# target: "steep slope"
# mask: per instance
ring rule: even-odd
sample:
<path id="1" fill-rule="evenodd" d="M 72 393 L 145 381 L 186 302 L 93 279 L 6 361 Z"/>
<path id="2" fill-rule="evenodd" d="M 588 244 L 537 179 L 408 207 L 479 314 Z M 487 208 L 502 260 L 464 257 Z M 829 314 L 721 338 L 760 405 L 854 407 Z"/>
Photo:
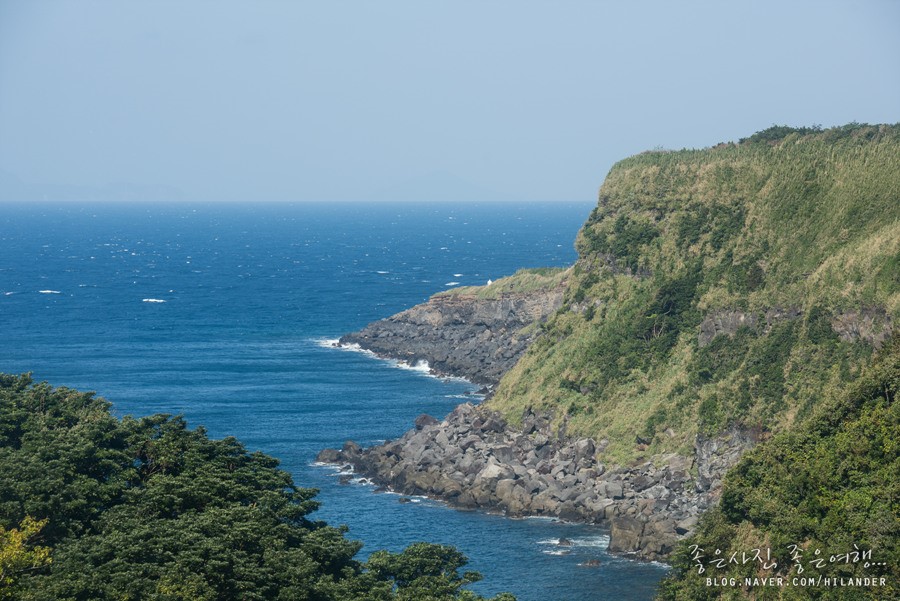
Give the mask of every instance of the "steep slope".
<path id="1" fill-rule="evenodd" d="M 850 126 L 822 131 L 772 128 L 738 144 L 723 144 L 711 149 L 645 153 L 622 161 L 612 169 L 601 189 L 599 203 L 577 238 L 579 256 L 568 285 L 562 310 L 547 322 L 544 333 L 503 380 L 490 404 L 516 424 L 526 407 L 553 411 L 557 424 L 566 423 L 567 433 L 609 439 L 605 460 L 624 462 L 669 451 L 691 455 L 698 440 L 736 428 L 757 439 L 807 417 L 824 391 L 842 389 L 900 318 L 900 126 Z"/>
<path id="2" fill-rule="evenodd" d="M 534 338 L 524 355 L 502 378 L 493 396 L 479 409 L 460 407 L 442 422 L 422 417 L 404 437 L 367 450 L 350 443 L 342 451 L 326 450 L 320 460 L 349 462 L 385 485 L 405 492 L 434 495 L 461 506 L 497 509 L 513 515 L 539 514 L 606 524 L 611 530 L 610 549 L 650 559 L 666 557 L 679 537 L 691 534 L 699 514 L 718 502 L 724 475 L 754 445 L 807 422 L 823 399 L 840 395 L 856 378 L 873 353 L 889 339 L 900 316 L 900 126 L 852 125 L 826 130 L 774 127 L 740 142 L 702 150 L 644 153 L 615 164 L 600 191 L 600 200 L 577 238 L 578 262 L 568 271 L 560 308 L 547 319 L 533 322 Z M 466 291 L 470 299 L 486 292 Z"/>
<path id="3" fill-rule="evenodd" d="M 827 399 L 807 424 L 779 435 L 748 453 L 726 477 L 720 507 L 705 515 L 697 534 L 685 542 L 673 558 L 675 569 L 660 591 L 662 600 L 738 598 L 773 599 L 896 599 L 900 594 L 900 477 L 900 405 L 896 404 L 900 380 L 900 340 L 896 340 L 842 397 Z M 772 550 L 768 568 L 757 561 L 737 564 L 728 563 L 721 569 L 711 562 L 717 549 L 724 558 L 758 548 Z M 794 589 L 794 583 L 801 578 L 814 580 L 816 586 Z M 784 586 L 766 586 L 761 579 L 783 577 Z M 730 583 L 725 586 L 707 586 L 708 576 Z M 830 585 L 822 586 L 818 577 L 829 578 Z"/>

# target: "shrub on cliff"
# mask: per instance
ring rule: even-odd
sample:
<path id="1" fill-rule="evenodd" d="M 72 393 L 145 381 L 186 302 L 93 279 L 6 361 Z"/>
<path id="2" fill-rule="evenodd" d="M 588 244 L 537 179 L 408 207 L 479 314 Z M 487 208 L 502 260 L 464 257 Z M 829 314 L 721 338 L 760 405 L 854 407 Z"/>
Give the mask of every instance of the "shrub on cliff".
<path id="1" fill-rule="evenodd" d="M 705 515 L 695 535 L 683 543 L 673 557 L 673 571 L 661 587 L 661 600 L 753 598 L 762 599 L 894 599 L 900 596 L 900 448 L 900 404 L 896 401 L 900 385 L 900 338 L 882 352 L 870 369 L 841 397 L 828 399 L 808 424 L 765 442 L 749 453 L 726 475 L 720 507 Z M 818 578 L 885 578 L 886 586 L 862 587 L 766 587 L 740 586 L 745 578 L 783 576 L 786 582 L 795 577 Z M 772 550 L 771 559 L 777 566 L 766 570 L 757 560 L 744 563 L 740 558 L 758 548 Z M 724 587 L 707 585 L 706 578 L 737 579 L 737 585 Z M 729 558 L 736 552 L 739 563 L 726 562 L 722 569 L 713 563 L 716 558 Z"/>
<path id="2" fill-rule="evenodd" d="M 568 276 L 563 308 L 543 325 L 543 334 L 501 382 L 489 403 L 515 424 L 527 406 L 552 411 L 569 434 L 609 439 L 606 460 L 623 464 L 646 456 L 675 452 L 690 455 L 698 432 L 711 437 L 734 426 L 765 433 L 782 431 L 810 417 L 824 391 L 839 391 L 854 379 L 884 335 L 900 318 L 900 125 L 850 125 L 829 129 L 772 127 L 741 143 L 699 150 L 643 153 L 616 163 L 600 189 L 599 201 L 575 241 L 580 257 Z M 649 448 L 635 443 L 638 437 L 649 442 Z"/>
<path id="3" fill-rule="evenodd" d="M 477 574 L 457 574 L 466 559 L 454 549 L 422 543 L 401 554 L 375 553 L 367 564 L 353 558 L 362 544 L 344 538 L 345 531 L 308 518 L 318 506 L 313 489 L 297 488 L 275 458 L 247 451 L 236 439 L 211 440 L 201 427 L 190 431 L 181 417 L 160 416 L 118 420 L 109 414 L 109 403 L 90 394 L 31 382 L 29 376 L 0 376 L 0 598 L 46 600 L 224 600 L 313 599 L 327 601 L 361 600 L 386 601 L 396 599 L 473 600 L 482 599 L 461 587 L 477 579 Z"/>

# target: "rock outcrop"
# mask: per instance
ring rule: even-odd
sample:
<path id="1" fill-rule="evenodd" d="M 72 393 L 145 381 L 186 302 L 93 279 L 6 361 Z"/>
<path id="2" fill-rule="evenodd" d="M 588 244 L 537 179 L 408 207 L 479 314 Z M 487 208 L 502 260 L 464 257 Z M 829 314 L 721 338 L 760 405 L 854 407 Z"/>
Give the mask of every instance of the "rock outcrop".
<path id="1" fill-rule="evenodd" d="M 833 330 L 838 334 L 841 339 L 849 342 L 862 341 L 880 349 L 884 343 L 890 336 L 893 330 L 893 320 L 882 307 L 866 307 L 857 310 L 843 310 L 836 313 L 833 317 L 831 322 Z"/>
<path id="2" fill-rule="evenodd" d="M 734 336 L 740 328 L 745 327 L 751 330 L 768 333 L 777 321 L 799 319 L 803 314 L 799 308 L 794 307 L 788 308 L 772 307 L 758 313 L 748 312 L 736 309 L 723 309 L 710 312 L 701 322 L 698 342 L 700 347 L 706 346 L 715 338 L 720 335 Z"/>
<path id="3" fill-rule="evenodd" d="M 744 327 L 760 333 L 768 333 L 777 321 L 800 319 L 804 313 L 797 307 L 772 307 L 756 313 L 733 309 L 721 309 L 708 313 L 700 324 L 699 346 L 704 347 L 719 335 L 734 336 L 740 328 Z M 883 307 L 864 307 L 860 309 L 839 309 L 834 311 L 830 320 L 832 329 L 843 341 L 865 343 L 879 349 L 890 336 L 893 330 L 893 320 Z"/>
<path id="4" fill-rule="evenodd" d="M 550 289 L 505 293 L 496 298 L 482 298 L 475 294 L 438 294 L 424 303 L 369 325 L 360 331 L 342 336 L 339 345 L 357 345 L 382 357 L 401 360 L 413 365 L 424 360 L 436 374 L 463 377 L 475 383 L 492 385 L 497 383 L 502 375 L 514 365 L 533 339 L 534 329 L 525 327 L 545 319 L 562 306 L 564 286 L 556 286 Z"/>
<path id="5" fill-rule="evenodd" d="M 602 524 L 611 529 L 610 551 L 650 560 L 663 559 L 673 548 L 678 539 L 692 532 L 700 514 L 713 502 L 725 471 L 754 440 L 739 431 L 730 432 L 722 439 L 698 440 L 697 466 L 690 459 L 673 454 L 634 466 L 610 468 L 603 461 L 604 440 L 599 443 L 590 438 L 562 439 L 553 433 L 549 416 L 527 411 L 519 427 L 511 427 L 500 414 L 467 403 L 459 406 L 442 421 L 424 415 L 416 420 L 416 427 L 399 438 L 365 450 L 349 440 L 341 450 L 327 449 L 319 454 L 318 461 L 349 465 L 379 485 L 403 494 L 437 497 L 456 507 L 499 511 L 509 516 L 553 516 L 564 520 Z M 700 478 L 692 476 L 692 468 L 699 467 Z"/>

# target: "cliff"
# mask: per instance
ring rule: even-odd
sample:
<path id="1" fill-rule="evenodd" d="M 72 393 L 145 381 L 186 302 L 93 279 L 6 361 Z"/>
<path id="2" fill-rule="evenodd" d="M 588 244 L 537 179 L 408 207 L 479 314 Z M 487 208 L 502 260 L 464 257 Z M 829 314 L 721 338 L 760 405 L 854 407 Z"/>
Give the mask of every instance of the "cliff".
<path id="1" fill-rule="evenodd" d="M 543 321 L 518 361 L 503 362 L 495 394 L 480 408 L 459 410 L 438 424 L 426 419 L 399 440 L 365 451 L 354 446 L 324 454 L 325 459 L 348 462 L 396 490 L 432 494 L 460 505 L 605 523 L 611 528 L 610 549 L 649 558 L 664 557 L 681 537 L 692 533 L 700 513 L 718 502 L 725 473 L 746 451 L 780 433 L 802 426 L 816 411 L 822 399 L 842 395 L 892 333 L 900 316 L 900 126 L 851 125 L 827 130 L 772 128 L 742 141 L 700 150 L 643 153 L 614 165 L 601 188 L 599 202 L 575 241 L 580 258 L 566 275 L 557 310 Z M 410 340 L 441 340 L 435 321 L 398 340 L 398 355 Z M 412 357 L 426 358 L 425 347 L 408 347 Z M 489 354 L 503 356 L 501 339 Z M 485 293 L 469 290 L 469 299 Z"/>
<path id="2" fill-rule="evenodd" d="M 558 426 L 566 419 L 568 434 L 610 439 L 606 459 L 623 463 L 674 452 L 690 456 L 698 436 L 711 438 L 736 426 L 764 437 L 806 420 L 824 394 L 844 389 L 900 319 L 900 126 L 850 126 L 821 131 L 772 128 L 738 144 L 723 144 L 709 149 L 643 153 L 614 165 L 601 188 L 598 203 L 575 242 L 580 255 L 568 283 L 562 309 L 546 323 L 545 334 L 503 379 L 489 405 L 516 423 L 525 407 L 553 411 Z"/>
<path id="3" fill-rule="evenodd" d="M 897 599 L 900 595 L 900 519 L 897 502 L 900 485 L 900 447 L 896 442 L 900 433 L 900 405 L 896 402 L 900 381 L 900 341 L 896 341 L 886 346 L 864 373 L 845 393 L 825 400 L 806 424 L 775 436 L 746 454 L 726 477 L 719 506 L 704 515 L 695 535 L 685 542 L 671 558 L 673 569 L 660 588 L 661 600 L 734 598 Z M 716 548 L 724 558 L 756 548 L 771 549 L 771 562 L 729 563 L 714 574 L 719 580 L 740 582 L 733 587 L 709 587 L 705 579 L 713 570 L 698 574 L 698 564 L 710 567 Z M 780 577 L 787 583 L 798 577 L 866 582 L 866 586 L 809 587 L 799 595 L 783 589 L 746 586 L 745 582 Z M 690 546 L 705 550 L 697 559 Z M 792 553 L 792 545 L 799 545 L 798 553 Z"/>
<path id="4" fill-rule="evenodd" d="M 519 359 L 538 330 L 537 325 L 561 307 L 568 269 L 524 269 L 511 276 L 482 287 L 463 287 L 434 295 L 429 301 L 390 317 L 373 323 L 360 331 L 342 336 L 339 345 L 357 345 L 382 357 L 402 360 L 412 365 L 424 360 L 436 374 L 462 377 L 480 384 L 494 385 Z"/>

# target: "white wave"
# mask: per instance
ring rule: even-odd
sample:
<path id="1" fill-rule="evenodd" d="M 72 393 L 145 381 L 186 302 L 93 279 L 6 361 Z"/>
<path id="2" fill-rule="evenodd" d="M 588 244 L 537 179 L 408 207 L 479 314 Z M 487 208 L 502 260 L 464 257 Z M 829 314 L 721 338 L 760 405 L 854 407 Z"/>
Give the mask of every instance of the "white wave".
<path id="1" fill-rule="evenodd" d="M 445 286 L 456 286 L 460 284 L 460 282 L 456 281 L 452 281 L 447 283 L 446 282 Z"/>
<path id="2" fill-rule="evenodd" d="M 340 344 L 339 339 L 323 338 L 311 339 L 316 345 L 325 348 L 341 348 Z"/>
<path id="3" fill-rule="evenodd" d="M 388 274 L 391 272 L 387 271 L 382 271 L 380 270 L 375 272 L 378 274 Z"/>
<path id="4" fill-rule="evenodd" d="M 368 349 L 364 349 L 357 343 L 341 344 L 338 339 L 322 338 L 314 338 L 309 340 L 320 347 L 360 353 L 369 357 L 383 361 L 390 366 L 419 373 L 426 376 L 448 381 L 457 381 L 471 384 L 471 382 L 463 377 L 442 375 L 433 373 L 430 366 L 426 360 L 419 360 L 412 364 L 408 362 L 395 359 L 381 357 L 376 353 Z M 469 395 L 465 398 L 478 398 L 478 395 Z"/>
<path id="5" fill-rule="evenodd" d="M 579 547 L 608 548 L 609 542 L 609 536 L 605 535 L 599 535 L 594 537 L 574 538 L 570 539 L 574 544 L 574 546 Z"/>
<path id="6" fill-rule="evenodd" d="M 49 290 L 40 290 L 39 293 L 44 294 L 61 294 L 61 292 L 57 290 L 51 290 L 47 289 Z"/>
<path id="7" fill-rule="evenodd" d="M 423 360 L 419 360 L 412 364 L 406 362 L 400 361 L 396 361 L 396 366 L 402 369 L 406 369 L 423 373 L 429 374 L 431 373 L 431 369 L 427 361 Z"/>
<path id="8" fill-rule="evenodd" d="M 457 273 L 453 274 L 453 277 L 461 277 L 464 275 L 461 273 Z"/>
<path id="9" fill-rule="evenodd" d="M 360 353 L 373 358 L 378 358 L 378 356 L 372 351 L 362 348 L 358 343 L 342 344 L 336 339 L 320 339 L 317 343 L 321 346 L 328 348 L 334 348 L 340 350 Z"/>
<path id="10" fill-rule="evenodd" d="M 163 303 L 167 302 L 166 300 L 153 298 L 146 298 L 142 299 L 142 302 L 151 303 Z"/>
<path id="11" fill-rule="evenodd" d="M 580 537 L 572 538 L 564 537 L 564 540 L 571 544 L 560 544 L 561 538 L 544 539 L 536 542 L 540 545 L 549 545 L 567 548 L 579 547 L 602 548 L 607 548 L 609 543 L 609 535 L 599 535 L 590 537 Z"/>
<path id="12" fill-rule="evenodd" d="M 559 549 L 557 550 L 543 550 L 542 553 L 550 555 L 559 556 L 567 555 L 571 554 L 571 549 Z"/>
<path id="13" fill-rule="evenodd" d="M 559 544 L 559 538 L 553 538 L 551 539 L 546 539 L 537 541 L 537 544 L 544 545 L 554 545 L 554 546 Z"/>
<path id="14" fill-rule="evenodd" d="M 11 291 L 7 292 L 4 292 L 5 297 L 6 296 L 9 296 L 15 294 L 15 292 Z"/>

